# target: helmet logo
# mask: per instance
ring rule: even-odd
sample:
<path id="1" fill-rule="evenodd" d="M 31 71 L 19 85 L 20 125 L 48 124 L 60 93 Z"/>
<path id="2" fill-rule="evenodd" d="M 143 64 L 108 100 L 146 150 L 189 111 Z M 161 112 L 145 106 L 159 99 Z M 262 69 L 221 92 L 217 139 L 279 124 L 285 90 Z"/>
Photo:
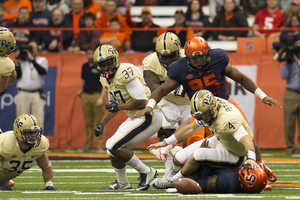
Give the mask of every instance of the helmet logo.
<path id="1" fill-rule="evenodd" d="M 19 118 L 17 118 L 15 122 L 15 124 L 19 129 L 22 128 L 23 124 L 22 120 L 21 122 Z"/>
<path id="2" fill-rule="evenodd" d="M 111 47 L 109 49 L 108 47 L 108 52 L 111 52 L 112 54 L 116 54 L 115 50 L 117 50 Z"/>
<path id="3" fill-rule="evenodd" d="M 252 183 L 252 184 L 256 182 L 257 177 L 255 175 L 251 174 L 252 175 L 248 174 L 247 174 L 245 178 L 245 181 Z"/>
<path id="4" fill-rule="evenodd" d="M 178 38 L 174 40 L 173 44 L 177 46 L 178 47 L 180 47 L 180 42 Z"/>
<path id="5" fill-rule="evenodd" d="M 204 98 L 202 102 L 202 104 L 203 106 L 211 104 L 209 103 L 211 100 L 211 96 L 209 95 L 205 96 L 208 98 Z"/>
<path id="6" fill-rule="evenodd" d="M 10 48 L 8 47 L 12 44 L 11 43 L 9 40 L 8 43 L 5 39 L 1 39 L 3 40 L 0 40 L 0 46 L 5 46 L 6 48 Z"/>

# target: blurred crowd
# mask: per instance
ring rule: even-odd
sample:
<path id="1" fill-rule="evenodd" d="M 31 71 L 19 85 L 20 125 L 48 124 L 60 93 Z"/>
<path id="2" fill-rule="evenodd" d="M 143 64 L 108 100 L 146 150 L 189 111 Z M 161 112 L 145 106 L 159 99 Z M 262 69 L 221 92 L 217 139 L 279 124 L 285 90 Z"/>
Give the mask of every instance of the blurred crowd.
<path id="1" fill-rule="evenodd" d="M 143 52 L 154 51 L 157 38 L 160 34 L 168 30 L 177 34 L 184 45 L 186 40 L 195 35 L 201 36 L 208 40 L 233 41 L 238 37 L 271 37 L 280 39 L 273 45 L 277 51 L 287 43 L 292 44 L 300 38 L 300 30 L 287 30 L 281 31 L 281 27 L 299 27 L 300 21 L 300 0 L 8 0 L 0 2 L 0 26 L 8 27 L 13 31 L 18 47 L 25 45 L 33 39 L 37 40 L 40 51 L 58 52 L 63 51 L 73 52 L 86 51 L 89 46 L 96 46 L 100 44 L 109 44 L 113 46 L 120 52 L 128 51 L 137 52 Z M 153 22 L 153 18 L 160 16 L 151 16 L 151 6 L 165 6 L 166 10 L 170 6 L 178 6 L 173 16 L 174 22 L 173 26 L 163 27 Z M 253 30 L 223 30 L 206 30 L 207 27 L 236 28 L 244 27 L 246 28 L 253 27 Z M 134 6 L 142 6 L 138 21 L 134 21 L 131 11 Z M 62 34 L 60 29 L 55 29 L 39 31 L 25 28 L 65 28 Z M 203 6 L 209 10 L 209 15 L 204 15 Z M 122 7 L 126 9 L 124 16 L 119 11 Z M 134 31 L 130 28 L 140 28 Z M 154 32 L 149 28 L 156 28 Z M 253 20 L 253 24 L 248 23 Z"/>

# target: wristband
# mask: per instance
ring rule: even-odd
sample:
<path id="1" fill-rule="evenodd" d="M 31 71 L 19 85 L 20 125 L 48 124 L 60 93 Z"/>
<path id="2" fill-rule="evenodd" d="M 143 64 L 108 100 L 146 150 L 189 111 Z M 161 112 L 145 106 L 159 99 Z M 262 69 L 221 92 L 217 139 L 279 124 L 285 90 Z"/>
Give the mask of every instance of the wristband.
<path id="1" fill-rule="evenodd" d="M 256 154 L 253 150 L 249 149 L 248 151 L 247 149 L 246 156 L 246 160 L 251 159 L 255 161 L 256 161 Z"/>
<path id="2" fill-rule="evenodd" d="M 46 187 L 51 186 L 53 187 L 53 182 L 51 181 L 47 181 L 45 184 Z"/>
<path id="3" fill-rule="evenodd" d="M 254 92 L 255 95 L 261 99 L 264 99 L 267 95 L 259 88 L 257 88 Z"/>
<path id="4" fill-rule="evenodd" d="M 149 99 L 147 104 L 146 107 L 151 107 L 153 109 L 156 105 L 156 101 L 153 99 Z"/>
<path id="5" fill-rule="evenodd" d="M 175 136 L 174 134 L 169 137 L 163 140 L 167 143 L 167 145 L 174 144 L 178 143 L 178 141 Z"/>

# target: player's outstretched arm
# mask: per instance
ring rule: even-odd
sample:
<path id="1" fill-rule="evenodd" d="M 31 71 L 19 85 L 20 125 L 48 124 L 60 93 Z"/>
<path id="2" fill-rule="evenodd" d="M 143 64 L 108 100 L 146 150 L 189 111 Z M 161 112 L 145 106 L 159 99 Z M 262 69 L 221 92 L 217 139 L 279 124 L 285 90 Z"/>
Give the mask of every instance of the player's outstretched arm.
<path id="1" fill-rule="evenodd" d="M 175 144 L 186 139 L 202 129 L 204 128 L 196 123 L 196 121 L 193 122 L 183 127 L 176 132 L 171 136 L 167 138 L 162 141 L 148 146 L 147 149 L 155 149 L 157 148 L 166 146 L 171 144 Z"/>
<path id="2" fill-rule="evenodd" d="M 225 69 L 225 75 L 233 80 L 238 83 L 239 83 L 246 89 L 260 98 L 263 102 L 264 103 L 271 106 L 273 104 L 280 108 L 281 108 L 281 106 L 278 101 L 272 98 L 267 96 L 256 84 L 250 77 L 242 73 L 236 68 L 230 64 L 229 63 Z"/>
<path id="3" fill-rule="evenodd" d="M 53 185 L 53 169 L 48 157 L 46 154 L 43 154 L 40 158 L 36 159 L 36 161 L 38 165 L 42 170 L 44 182 L 45 182 L 45 186 L 44 190 L 56 190 L 55 186 L 54 188 Z"/>
<path id="4" fill-rule="evenodd" d="M 153 110 L 152 110 L 161 99 L 170 92 L 180 86 L 180 84 L 174 79 L 172 79 L 168 78 L 166 82 L 161 85 L 156 89 L 153 91 L 148 101 L 148 103 L 144 109 L 136 112 L 135 115 L 135 117 L 139 117 L 146 114 L 150 114 L 153 115 Z M 146 108 L 149 107 L 151 108 Z"/>
<path id="5" fill-rule="evenodd" d="M 249 167 L 250 168 L 254 169 L 258 169 L 260 168 L 258 164 L 256 162 L 256 157 L 255 148 L 252 139 L 248 136 L 250 135 L 244 135 L 240 140 L 239 142 L 243 144 L 245 146 L 246 154 L 246 159 L 244 163 L 244 165 Z"/>

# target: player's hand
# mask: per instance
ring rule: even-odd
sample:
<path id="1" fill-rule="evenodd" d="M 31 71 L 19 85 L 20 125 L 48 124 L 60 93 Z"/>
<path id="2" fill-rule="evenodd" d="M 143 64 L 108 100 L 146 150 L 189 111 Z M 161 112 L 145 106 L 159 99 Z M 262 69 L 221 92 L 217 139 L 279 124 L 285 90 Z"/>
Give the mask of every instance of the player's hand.
<path id="1" fill-rule="evenodd" d="M 110 104 L 105 104 L 105 109 L 112 113 L 118 112 L 119 111 L 117 105 L 118 107 L 118 102 L 114 100 L 110 100 L 109 103 Z"/>
<path id="2" fill-rule="evenodd" d="M 103 134 L 104 128 L 104 124 L 102 123 L 100 123 L 95 127 L 94 132 L 95 136 L 98 137 Z"/>
<path id="3" fill-rule="evenodd" d="M 182 85 L 179 86 L 179 87 L 174 90 L 174 95 L 184 97 L 185 95 L 185 91 Z"/>
<path id="4" fill-rule="evenodd" d="M 251 159 L 247 159 L 244 163 L 244 166 L 249 169 L 258 169 L 258 170 L 262 168 L 255 162 L 255 161 Z"/>
<path id="5" fill-rule="evenodd" d="M 206 139 L 208 138 L 205 138 L 200 147 L 201 148 L 210 148 L 209 143 L 210 142 Z"/>
<path id="6" fill-rule="evenodd" d="M 158 147 L 163 147 L 167 146 L 167 144 L 163 139 L 163 141 L 153 144 L 149 145 L 147 148 L 148 150 L 155 149 L 160 148 Z"/>
<path id="7" fill-rule="evenodd" d="M 278 108 L 282 108 L 278 101 L 270 97 L 266 96 L 265 99 L 264 97 L 262 101 L 264 101 L 262 102 L 268 105 L 272 106 L 272 104 L 276 105 Z"/>
<path id="8" fill-rule="evenodd" d="M 135 113 L 135 117 L 139 117 L 146 114 L 149 114 L 153 116 L 154 114 L 153 109 L 150 107 L 145 107 L 144 109 L 140 110 Z"/>
<path id="9" fill-rule="evenodd" d="M 47 186 L 47 187 L 42 190 L 58 190 L 53 186 Z"/>

